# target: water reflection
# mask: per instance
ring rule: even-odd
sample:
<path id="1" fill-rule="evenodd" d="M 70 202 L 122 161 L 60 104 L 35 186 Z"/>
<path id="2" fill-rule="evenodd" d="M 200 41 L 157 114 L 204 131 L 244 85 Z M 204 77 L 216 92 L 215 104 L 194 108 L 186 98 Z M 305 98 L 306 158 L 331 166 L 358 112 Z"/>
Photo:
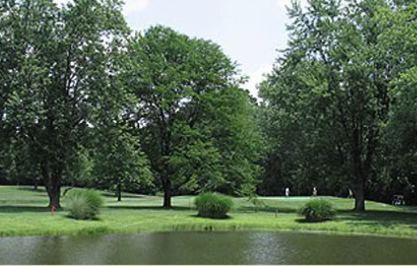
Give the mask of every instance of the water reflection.
<path id="1" fill-rule="evenodd" d="M 0 264 L 417 264 L 417 241 L 413 240 L 367 237 L 347 237 L 323 235 L 284 233 L 256 233 L 244 232 L 228 233 L 164 233 L 129 235 L 86 236 L 70 237 L 28 237 L 0 238 Z"/>

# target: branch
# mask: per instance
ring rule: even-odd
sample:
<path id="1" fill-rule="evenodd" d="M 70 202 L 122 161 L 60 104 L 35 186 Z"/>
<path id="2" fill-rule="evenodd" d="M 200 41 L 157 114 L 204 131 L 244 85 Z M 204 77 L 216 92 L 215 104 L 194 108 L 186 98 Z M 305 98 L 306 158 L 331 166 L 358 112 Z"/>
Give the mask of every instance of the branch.
<path id="1" fill-rule="evenodd" d="M 75 186 L 74 182 L 71 186 L 71 187 L 66 188 L 63 192 L 62 197 L 66 197 L 65 196 L 68 192 L 74 188 L 75 188 Z"/>

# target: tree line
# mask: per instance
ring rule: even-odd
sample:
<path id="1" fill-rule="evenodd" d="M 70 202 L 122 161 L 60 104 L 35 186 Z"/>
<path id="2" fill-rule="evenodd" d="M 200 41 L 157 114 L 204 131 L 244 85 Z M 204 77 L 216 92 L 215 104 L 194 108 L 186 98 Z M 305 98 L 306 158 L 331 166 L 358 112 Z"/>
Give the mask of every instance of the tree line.
<path id="1" fill-rule="evenodd" d="M 113 190 L 121 201 L 121 191 L 149 193 L 164 192 L 163 207 L 171 207 L 171 196 L 212 191 L 238 196 L 247 195 L 282 195 L 287 186 L 297 195 L 310 195 L 313 187 L 318 187 L 319 194 L 345 196 L 352 190 L 355 198 L 355 210 L 365 211 L 365 199 L 389 201 L 393 194 L 405 194 L 409 200 L 417 198 L 415 193 L 417 153 L 416 65 L 417 47 L 417 4 L 409 0 L 311 0 L 305 9 L 295 2 L 288 11 L 292 23 L 287 27 L 290 38 L 287 49 L 281 52 L 272 71 L 259 86 L 260 100 L 253 98 L 242 87 L 246 79 L 237 66 L 218 45 L 208 40 L 190 37 L 163 26 L 154 26 L 142 32 L 132 32 L 121 13 L 122 3 L 117 0 L 80 0 L 60 6 L 50 0 L 4 0 L 0 5 L 0 183 L 45 185 L 52 206 L 59 207 L 63 187 L 81 186 Z"/>
<path id="2" fill-rule="evenodd" d="M 0 77 L 1 177 L 17 181 L 24 179 L 45 185 L 52 206 L 60 207 L 61 186 L 92 186 L 116 191 L 120 201 L 122 190 L 161 190 L 164 194 L 164 207 L 171 207 L 171 198 L 174 194 L 207 191 L 217 191 L 231 194 L 245 186 L 253 186 L 258 167 L 255 163 L 257 159 L 257 129 L 254 118 L 255 105 L 246 92 L 240 89 L 243 80 L 234 62 L 222 52 L 221 48 L 210 41 L 189 37 L 162 26 L 152 27 L 142 33 L 131 32 L 123 18 L 121 1 L 116 0 L 104 1 L 82 0 L 60 6 L 49 0 L 30 0 L 18 1 L 2 1 L 0 23 L 1 60 Z"/>

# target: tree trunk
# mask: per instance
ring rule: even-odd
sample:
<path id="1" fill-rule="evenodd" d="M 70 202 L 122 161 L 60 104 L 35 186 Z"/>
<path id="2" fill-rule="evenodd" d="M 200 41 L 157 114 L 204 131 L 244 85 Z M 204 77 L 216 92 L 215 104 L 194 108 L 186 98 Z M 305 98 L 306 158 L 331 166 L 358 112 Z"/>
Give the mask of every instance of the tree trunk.
<path id="1" fill-rule="evenodd" d="M 59 209 L 61 208 L 60 201 L 61 188 L 59 182 L 55 182 L 55 184 L 51 181 L 46 187 L 47 192 L 49 197 L 49 207 L 55 206 L 54 207 L 55 209 Z"/>
<path id="2" fill-rule="evenodd" d="M 46 162 L 42 167 L 42 171 L 43 177 L 45 181 L 45 186 L 49 199 L 49 207 L 55 206 L 53 207 L 56 209 L 60 209 L 61 207 L 60 203 L 61 189 L 61 181 L 62 171 L 53 171 L 51 170 L 49 162 Z"/>
<path id="3" fill-rule="evenodd" d="M 356 184 L 354 186 L 354 190 L 355 206 L 354 210 L 362 212 L 365 211 L 365 196 L 364 189 L 365 187 L 364 182 L 362 177 L 356 180 Z"/>
<path id="4" fill-rule="evenodd" d="M 365 186 L 368 175 L 367 163 L 370 163 L 366 160 L 371 159 L 371 158 L 368 153 L 367 156 L 365 162 L 363 162 L 361 154 L 361 144 L 360 146 L 361 140 L 360 131 L 357 127 L 353 132 L 353 140 L 352 145 L 353 151 L 352 151 L 354 167 L 353 171 L 354 173 L 354 189 L 355 205 L 354 210 L 361 212 L 365 211 Z M 368 149 L 369 154 L 370 151 Z"/>
<path id="5" fill-rule="evenodd" d="M 117 199 L 119 203 L 121 200 L 121 192 L 122 194 L 121 187 L 121 183 L 119 182 L 117 186 L 117 195 L 118 199 Z"/>
<path id="6" fill-rule="evenodd" d="M 164 198 L 163 207 L 166 208 L 172 208 L 171 201 L 171 189 L 172 191 L 171 183 L 169 179 L 167 179 L 164 183 Z"/>

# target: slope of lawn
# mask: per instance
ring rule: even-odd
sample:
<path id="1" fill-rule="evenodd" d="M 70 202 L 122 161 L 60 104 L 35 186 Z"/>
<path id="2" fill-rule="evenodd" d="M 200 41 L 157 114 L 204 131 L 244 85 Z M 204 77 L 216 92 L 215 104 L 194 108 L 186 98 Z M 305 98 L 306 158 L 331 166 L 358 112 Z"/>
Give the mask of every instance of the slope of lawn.
<path id="1" fill-rule="evenodd" d="M 309 231 L 324 233 L 341 234 L 365 234 L 417 238 L 417 207 L 401 207 L 367 201 L 367 213 L 356 213 L 349 210 L 353 207 L 353 199 L 346 199 L 331 197 L 324 197 L 332 202 L 338 211 L 336 220 L 319 223 L 306 223 L 296 212 L 310 197 L 261 197 L 267 206 L 256 212 L 253 206 L 244 198 L 234 198 L 235 208 L 230 214 L 230 218 L 221 220 L 214 220 L 197 217 L 193 202 L 194 196 L 181 196 L 173 198 L 173 209 L 167 210 L 162 208 L 162 197 L 131 194 L 124 194 L 121 202 L 117 202 L 113 194 L 106 192 L 101 192 L 105 198 L 105 206 L 102 210 L 99 221 L 81 221 L 68 218 L 65 211 L 56 212 L 53 218 L 49 209 L 45 207 L 48 203 L 45 190 L 41 188 L 36 191 L 29 187 L 0 186 L 0 236 L 47 235 L 66 235 L 116 233 L 130 233 L 156 231 L 176 231 L 237 230 L 250 230 L 254 231 L 273 230 Z M 62 201 L 65 209 L 65 196 Z M 275 218 L 276 209 L 279 213 Z"/>

